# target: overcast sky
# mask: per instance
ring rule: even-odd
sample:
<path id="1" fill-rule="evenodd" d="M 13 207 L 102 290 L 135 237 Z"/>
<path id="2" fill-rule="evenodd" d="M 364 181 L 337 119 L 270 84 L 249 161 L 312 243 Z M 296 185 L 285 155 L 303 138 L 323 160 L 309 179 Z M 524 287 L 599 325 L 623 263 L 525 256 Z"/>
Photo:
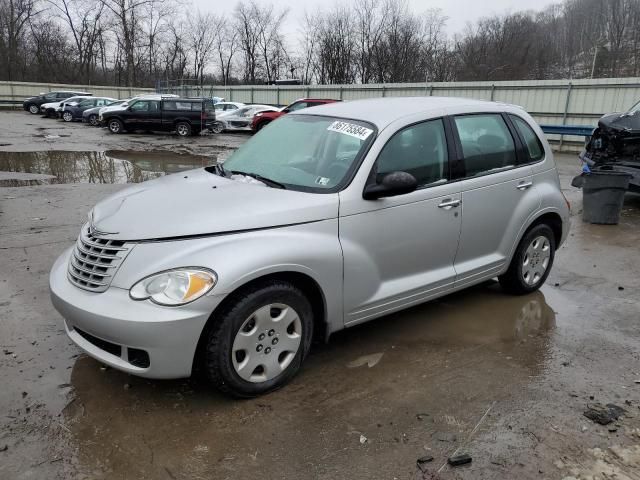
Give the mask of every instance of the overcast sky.
<path id="1" fill-rule="evenodd" d="M 422 12 L 432 8 L 438 8 L 442 10 L 443 14 L 449 18 L 447 22 L 447 33 L 452 34 L 461 32 L 468 22 L 473 22 L 482 17 L 531 9 L 541 9 L 554 2 L 547 0 L 535 3 L 530 0 L 408 0 L 410 6 L 414 12 Z M 336 0 L 258 0 L 259 3 L 271 4 L 278 8 L 289 8 L 289 14 L 283 29 L 289 43 L 295 43 L 305 11 L 314 12 L 320 7 L 329 8 Z M 231 13 L 237 2 L 233 0 L 220 1 L 202 0 L 193 0 L 196 6 L 203 10 Z M 340 3 L 349 3 L 351 0 L 340 0 Z"/>

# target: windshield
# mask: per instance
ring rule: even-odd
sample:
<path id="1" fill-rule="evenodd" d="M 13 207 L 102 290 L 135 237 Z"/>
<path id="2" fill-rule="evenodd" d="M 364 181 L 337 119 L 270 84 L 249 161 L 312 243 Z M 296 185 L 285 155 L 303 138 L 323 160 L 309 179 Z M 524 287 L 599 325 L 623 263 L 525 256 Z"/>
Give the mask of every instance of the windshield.
<path id="1" fill-rule="evenodd" d="M 339 188 L 349 172 L 356 167 L 357 163 L 375 137 L 375 128 L 367 122 L 312 115 L 287 115 L 268 125 L 232 154 L 224 164 L 224 169 L 228 172 L 243 172 L 261 176 L 284 185 L 288 189 L 307 191 L 334 191 Z"/>

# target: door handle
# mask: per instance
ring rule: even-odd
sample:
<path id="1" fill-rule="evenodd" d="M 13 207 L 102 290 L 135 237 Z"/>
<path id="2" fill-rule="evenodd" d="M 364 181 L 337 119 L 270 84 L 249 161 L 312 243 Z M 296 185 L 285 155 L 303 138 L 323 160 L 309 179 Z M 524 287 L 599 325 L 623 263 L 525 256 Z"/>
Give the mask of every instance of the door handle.
<path id="1" fill-rule="evenodd" d="M 444 199 L 438 206 L 438 208 L 449 209 L 459 206 L 461 202 L 461 200 L 457 199 Z"/>
<path id="2" fill-rule="evenodd" d="M 523 181 L 518 184 L 516 188 L 519 190 L 523 191 L 529 188 L 533 185 L 533 182 L 531 181 Z"/>

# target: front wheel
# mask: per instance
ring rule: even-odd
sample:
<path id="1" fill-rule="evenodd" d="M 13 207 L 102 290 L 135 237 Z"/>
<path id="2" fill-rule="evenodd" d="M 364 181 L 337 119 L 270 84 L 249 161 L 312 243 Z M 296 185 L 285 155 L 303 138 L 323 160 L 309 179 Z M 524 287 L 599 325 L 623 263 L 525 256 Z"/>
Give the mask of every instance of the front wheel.
<path id="1" fill-rule="evenodd" d="M 555 254 L 555 237 L 551 228 L 545 224 L 540 224 L 530 229 L 520 241 L 507 272 L 498 279 L 505 290 L 513 294 L 522 295 L 535 291 L 544 283 L 551 270 Z"/>
<path id="2" fill-rule="evenodd" d="M 214 134 L 219 134 L 223 132 L 224 130 L 224 126 L 222 123 L 222 122 L 217 121 L 212 125 L 211 130 Z"/>
<path id="3" fill-rule="evenodd" d="M 184 137 L 190 136 L 192 133 L 192 129 L 190 124 L 186 122 L 180 122 L 176 124 L 176 132 L 179 136 Z"/>
<path id="4" fill-rule="evenodd" d="M 98 116 L 95 114 L 91 114 L 88 119 L 88 123 L 92 126 L 97 126 L 98 124 Z"/>
<path id="5" fill-rule="evenodd" d="M 39 108 L 37 105 L 33 104 L 31 104 L 28 109 L 31 114 L 38 114 L 40 109 Z"/>
<path id="6" fill-rule="evenodd" d="M 71 112 L 67 111 L 64 111 L 62 115 L 62 119 L 66 122 L 70 122 L 73 120 L 73 116 Z"/>
<path id="7" fill-rule="evenodd" d="M 111 133 L 116 134 L 121 133 L 124 129 L 123 123 L 119 120 L 117 119 L 113 119 L 108 121 L 108 128 Z"/>
<path id="8" fill-rule="evenodd" d="M 208 335 L 205 354 L 205 368 L 207 376 L 219 390 L 237 397 L 254 397 L 280 388 L 293 378 L 299 369 L 310 348 L 313 329 L 313 311 L 307 298 L 298 288 L 288 282 L 270 281 L 236 294 L 222 310 L 215 314 L 213 327 Z"/>

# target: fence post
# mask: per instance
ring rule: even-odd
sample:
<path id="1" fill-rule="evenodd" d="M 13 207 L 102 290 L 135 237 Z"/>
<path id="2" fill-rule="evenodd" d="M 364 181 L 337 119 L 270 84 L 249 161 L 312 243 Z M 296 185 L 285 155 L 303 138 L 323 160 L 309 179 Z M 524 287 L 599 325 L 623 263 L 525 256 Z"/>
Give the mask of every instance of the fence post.
<path id="1" fill-rule="evenodd" d="M 386 95 L 386 86 L 384 85 L 382 85 L 382 97 L 385 97 Z"/>
<path id="2" fill-rule="evenodd" d="M 277 100 L 276 104 L 279 105 L 280 105 L 280 89 L 278 85 L 277 88 Z"/>
<path id="3" fill-rule="evenodd" d="M 433 96 L 433 90 L 434 88 L 432 83 L 430 86 L 429 92 L 429 96 Z"/>
<path id="4" fill-rule="evenodd" d="M 306 88 L 306 98 L 310 98 L 310 88 L 308 85 Z"/>
<path id="5" fill-rule="evenodd" d="M 253 84 L 250 88 L 250 95 L 252 105 L 254 102 L 255 104 L 254 97 L 254 88 Z"/>
<path id="6" fill-rule="evenodd" d="M 494 84 L 492 84 L 491 88 L 490 101 L 494 101 L 495 86 L 495 82 Z"/>
<path id="7" fill-rule="evenodd" d="M 343 88 L 341 85 L 339 88 L 339 98 L 342 102 L 343 98 Z"/>
<path id="8" fill-rule="evenodd" d="M 566 99 L 565 104 L 562 121 L 562 125 L 566 125 L 566 124 L 570 102 L 572 87 L 572 82 L 569 82 L 567 88 Z M 563 145 L 564 135 L 561 135 L 560 138 L 559 147 L 559 151 L 561 151 Z"/>

